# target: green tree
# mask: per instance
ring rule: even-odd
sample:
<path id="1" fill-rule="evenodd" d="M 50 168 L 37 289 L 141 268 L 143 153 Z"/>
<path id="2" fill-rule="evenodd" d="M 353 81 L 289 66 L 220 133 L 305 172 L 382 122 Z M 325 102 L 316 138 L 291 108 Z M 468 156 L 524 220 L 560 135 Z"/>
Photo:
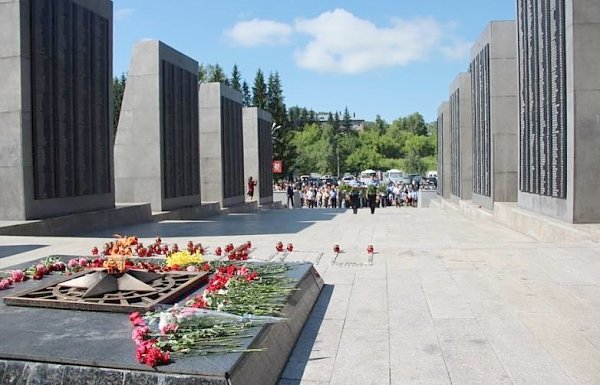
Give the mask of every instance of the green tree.
<path id="1" fill-rule="evenodd" d="M 204 83 L 208 81 L 209 75 L 209 70 L 204 64 L 200 64 L 199 66 L 198 73 L 198 83 Z"/>
<path id="2" fill-rule="evenodd" d="M 114 77 L 113 82 L 113 99 L 114 103 L 113 118 L 113 140 L 116 136 L 119 121 L 123 98 L 127 80 L 127 75 L 123 72 L 120 77 Z"/>
<path id="3" fill-rule="evenodd" d="M 217 63 L 216 65 L 210 68 L 209 77 L 209 82 L 219 82 L 226 85 L 229 85 L 229 82 L 225 73 L 222 67 Z"/>
<path id="4" fill-rule="evenodd" d="M 232 71 L 231 78 L 231 87 L 236 90 L 242 92 L 242 86 L 241 82 L 242 82 L 241 74 L 237 65 L 238 64 L 234 64 Z"/>
<path id="5" fill-rule="evenodd" d="M 377 114 L 376 117 L 375 123 L 375 127 L 377 131 L 379 134 L 383 134 L 386 130 L 386 124 L 379 114 Z"/>
<path id="6" fill-rule="evenodd" d="M 252 105 L 252 98 L 249 86 L 247 82 L 243 81 L 242 86 L 242 90 L 243 104 L 246 108 Z"/>
<path id="7" fill-rule="evenodd" d="M 347 107 L 346 106 L 344 112 L 343 116 L 343 120 L 342 125 L 343 131 L 347 132 L 351 130 L 352 128 L 352 119 L 349 112 Z"/>
<path id="8" fill-rule="evenodd" d="M 279 75 L 276 71 L 275 73 L 270 73 L 268 80 L 267 91 L 267 110 L 272 113 L 273 120 L 287 129 L 288 129 L 288 125 L 287 108 L 284 102 L 284 96 Z"/>
<path id="9" fill-rule="evenodd" d="M 268 99 L 267 94 L 267 84 L 266 86 L 264 75 L 260 67 L 257 71 L 252 89 L 253 98 L 252 99 L 252 105 L 256 107 L 263 108 L 261 109 L 267 110 Z"/>

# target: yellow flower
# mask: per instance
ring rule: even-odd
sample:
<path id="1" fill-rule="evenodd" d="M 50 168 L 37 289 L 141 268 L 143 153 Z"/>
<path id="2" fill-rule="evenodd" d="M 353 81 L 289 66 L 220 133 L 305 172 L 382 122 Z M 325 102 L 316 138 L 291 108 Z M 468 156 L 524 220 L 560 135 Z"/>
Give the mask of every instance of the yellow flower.
<path id="1" fill-rule="evenodd" d="M 167 266 L 171 267 L 175 265 L 182 267 L 187 265 L 196 264 L 203 262 L 203 258 L 202 254 L 198 253 L 191 254 L 188 250 L 184 251 L 180 251 L 173 253 L 167 257 L 166 262 Z"/>

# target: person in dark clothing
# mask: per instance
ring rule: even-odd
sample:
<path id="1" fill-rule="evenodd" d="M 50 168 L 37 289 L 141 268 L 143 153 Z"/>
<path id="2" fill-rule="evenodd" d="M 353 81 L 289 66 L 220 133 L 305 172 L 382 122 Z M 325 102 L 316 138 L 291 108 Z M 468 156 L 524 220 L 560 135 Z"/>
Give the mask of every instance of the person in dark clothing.
<path id="1" fill-rule="evenodd" d="M 375 188 L 370 188 L 367 192 L 367 196 L 368 204 L 370 208 L 371 214 L 374 214 L 376 206 L 377 206 L 377 192 Z"/>
<path id="2" fill-rule="evenodd" d="M 287 203 L 288 207 L 294 208 L 294 190 L 291 184 L 288 184 L 287 189 Z"/>
<path id="3" fill-rule="evenodd" d="M 250 176 L 247 183 L 248 189 L 248 193 L 247 193 L 251 201 L 253 198 L 255 186 L 257 185 L 257 182 L 252 178 L 254 177 Z"/>
<path id="4" fill-rule="evenodd" d="M 358 188 L 352 188 L 350 196 L 351 204 L 353 211 L 354 214 L 357 214 L 357 212 L 359 205 L 360 193 Z"/>

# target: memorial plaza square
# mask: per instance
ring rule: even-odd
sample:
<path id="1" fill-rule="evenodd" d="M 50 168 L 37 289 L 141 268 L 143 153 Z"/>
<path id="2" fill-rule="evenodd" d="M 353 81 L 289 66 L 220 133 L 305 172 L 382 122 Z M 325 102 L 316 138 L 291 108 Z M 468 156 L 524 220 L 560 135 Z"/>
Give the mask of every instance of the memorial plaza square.
<path id="1" fill-rule="evenodd" d="M 539 384 L 600 384 L 600 45 L 600 2 L 596 0 L 516 0 L 514 20 L 489 20 L 471 45 L 464 70 L 439 87 L 445 90 L 430 124 L 418 112 L 388 124 L 377 115 L 375 123 L 335 111 L 335 115 L 285 105 L 278 71 L 269 73 L 268 85 L 260 69 L 251 88 L 235 69 L 230 80 L 218 65 L 210 66 L 158 38 L 133 41 L 128 71 L 119 78 L 113 72 L 115 23 L 134 10 L 115 9 L 112 0 L 0 0 L 0 384 L 188 385 Z M 309 33 L 317 33 L 324 18 L 348 22 L 346 29 L 325 28 L 328 44 L 335 39 L 355 47 L 358 58 L 383 36 L 392 49 L 405 38 L 398 28 L 380 28 L 341 8 L 312 19 Z M 306 26 L 254 19 L 248 23 L 292 34 Z M 362 30 L 370 46 L 352 44 Z"/>
<path id="2" fill-rule="evenodd" d="M 113 233 L 138 234 L 145 241 L 160 233 L 165 241 L 183 244 L 190 239 L 211 247 L 229 242 L 237 244 L 251 239 L 254 249 L 252 258 L 268 260 L 283 258 L 287 261 L 305 260 L 314 263 L 325 284 L 279 380 L 279 384 L 593 384 L 600 382 L 600 296 L 600 246 L 594 241 L 563 242 L 539 241 L 491 221 L 468 219 L 451 208 L 391 208 L 377 210 L 374 216 L 362 208 L 356 216 L 344 209 L 261 210 L 255 213 L 221 215 L 198 221 L 166 221 L 112 229 L 70 237 L 30 237 L 4 236 L 0 238 L 0 270 L 25 262 L 34 262 L 48 255 L 62 254 L 87 255 L 91 245 L 103 244 Z M 274 246 L 279 241 L 295 245 L 292 253 L 277 253 Z M 370 265 L 366 248 L 371 243 L 375 250 Z M 336 259 L 332 246 L 339 243 L 341 250 Z"/>

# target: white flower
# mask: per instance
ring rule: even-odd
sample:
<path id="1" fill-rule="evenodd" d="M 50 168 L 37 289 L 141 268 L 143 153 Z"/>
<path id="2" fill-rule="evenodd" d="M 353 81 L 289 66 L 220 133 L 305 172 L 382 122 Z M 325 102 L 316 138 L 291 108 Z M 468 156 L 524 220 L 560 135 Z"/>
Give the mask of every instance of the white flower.
<path id="1" fill-rule="evenodd" d="M 176 319 L 171 313 L 167 312 L 162 312 L 160 315 L 159 326 L 159 330 L 163 330 L 168 324 L 176 322 Z"/>

